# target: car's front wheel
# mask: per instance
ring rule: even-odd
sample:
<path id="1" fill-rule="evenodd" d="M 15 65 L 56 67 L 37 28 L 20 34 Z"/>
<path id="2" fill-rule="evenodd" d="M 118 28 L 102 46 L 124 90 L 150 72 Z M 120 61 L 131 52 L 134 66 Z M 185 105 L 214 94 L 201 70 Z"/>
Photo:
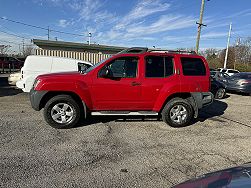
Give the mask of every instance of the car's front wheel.
<path id="1" fill-rule="evenodd" d="M 46 104 L 44 108 L 44 117 L 47 123 L 51 126 L 58 129 L 62 129 L 71 128 L 75 126 L 79 121 L 80 117 L 80 113 L 81 113 L 79 105 L 76 102 L 71 96 L 67 95 L 57 95 L 50 99 Z"/>
<path id="2" fill-rule="evenodd" d="M 162 111 L 162 117 L 163 121 L 173 127 L 183 127 L 189 125 L 193 117 L 194 112 L 191 105 L 189 103 L 186 99 L 178 98 L 174 98 L 167 103 Z"/>

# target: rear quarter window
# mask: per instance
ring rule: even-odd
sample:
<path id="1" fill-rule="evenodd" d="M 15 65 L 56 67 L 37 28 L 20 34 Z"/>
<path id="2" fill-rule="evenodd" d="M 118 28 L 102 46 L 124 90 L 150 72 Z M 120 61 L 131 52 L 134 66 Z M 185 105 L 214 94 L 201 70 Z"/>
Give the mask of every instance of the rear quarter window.
<path id="1" fill-rule="evenodd" d="M 201 60 L 203 59 L 197 58 L 193 58 L 181 57 L 181 61 L 183 73 L 183 75 L 188 76 L 202 76 L 206 75 L 206 69 L 203 61 Z"/>
<path id="2" fill-rule="evenodd" d="M 240 73 L 238 71 L 232 70 L 228 70 L 228 73 Z"/>

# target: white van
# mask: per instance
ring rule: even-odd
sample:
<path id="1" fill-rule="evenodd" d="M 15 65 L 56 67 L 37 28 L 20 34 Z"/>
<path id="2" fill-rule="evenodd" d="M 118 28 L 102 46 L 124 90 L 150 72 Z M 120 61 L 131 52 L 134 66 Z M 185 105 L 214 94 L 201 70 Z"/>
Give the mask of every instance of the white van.
<path id="1" fill-rule="evenodd" d="M 33 56 L 28 56 L 25 61 L 24 65 L 21 70 L 21 80 L 19 80 L 16 84 L 17 87 L 21 89 L 25 92 L 30 92 L 36 77 L 39 75 L 44 74 L 59 72 L 79 71 L 81 72 L 92 66 L 94 66 L 89 62 L 87 62 L 79 60 L 68 58 L 57 57 L 45 56 L 39 56 L 31 55 Z"/>

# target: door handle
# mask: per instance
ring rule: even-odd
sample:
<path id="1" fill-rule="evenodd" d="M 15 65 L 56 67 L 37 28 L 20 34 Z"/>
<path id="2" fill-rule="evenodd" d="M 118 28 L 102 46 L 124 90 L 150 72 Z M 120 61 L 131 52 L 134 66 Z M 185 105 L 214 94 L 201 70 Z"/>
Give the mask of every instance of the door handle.
<path id="1" fill-rule="evenodd" d="M 133 81 L 131 84 L 133 86 L 137 86 L 141 85 L 141 83 Z"/>

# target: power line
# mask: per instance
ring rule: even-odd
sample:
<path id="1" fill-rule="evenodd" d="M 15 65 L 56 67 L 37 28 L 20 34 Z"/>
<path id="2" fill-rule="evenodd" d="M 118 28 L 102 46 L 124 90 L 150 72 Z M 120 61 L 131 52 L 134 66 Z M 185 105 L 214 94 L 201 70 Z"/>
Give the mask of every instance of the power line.
<path id="1" fill-rule="evenodd" d="M 3 42 L 17 45 L 23 44 L 21 43 L 14 42 L 12 41 L 0 40 L 0 42 Z M 24 46 L 30 46 L 35 44 L 30 44 L 24 43 Z"/>
<path id="2" fill-rule="evenodd" d="M 17 21 L 3 17 L 0 17 L 0 19 L 8 21 L 14 23 L 24 25 L 29 27 L 33 27 L 34 28 L 48 31 L 48 28 L 43 27 L 35 25 L 28 24 L 23 22 Z M 51 29 L 49 29 L 50 32 L 54 32 L 64 34 L 78 36 L 85 36 L 87 35 L 81 34 L 71 33 L 57 30 Z"/>
<path id="3" fill-rule="evenodd" d="M 0 30 L 1 33 L 3 33 L 17 37 L 31 40 L 31 38 L 26 37 L 15 34 L 9 33 L 5 31 Z"/>

